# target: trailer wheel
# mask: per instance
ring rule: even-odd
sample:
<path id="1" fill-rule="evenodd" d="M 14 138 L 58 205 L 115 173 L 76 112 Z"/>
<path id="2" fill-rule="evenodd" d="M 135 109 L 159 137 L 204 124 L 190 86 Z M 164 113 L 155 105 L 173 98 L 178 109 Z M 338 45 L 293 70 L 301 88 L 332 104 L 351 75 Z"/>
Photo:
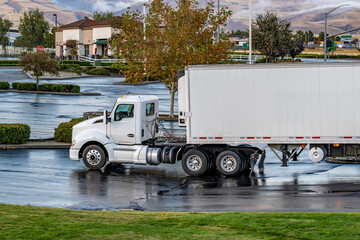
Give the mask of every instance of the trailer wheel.
<path id="1" fill-rule="evenodd" d="M 246 162 L 244 160 L 243 156 L 239 153 L 232 151 L 228 150 L 220 153 L 216 159 L 216 167 L 219 173 L 220 173 L 226 176 L 234 176 L 241 172 L 241 171 L 245 170 L 246 166 Z"/>
<path id="2" fill-rule="evenodd" d="M 182 167 L 184 171 L 188 174 L 192 176 L 200 176 L 206 172 L 208 168 L 208 159 L 206 155 L 201 151 L 199 150 L 191 149 L 184 154 L 182 158 Z"/>
<path id="3" fill-rule="evenodd" d="M 86 166 L 91 169 L 100 169 L 105 165 L 106 161 L 106 157 L 105 153 L 102 148 L 96 145 L 90 145 L 85 148 L 83 153 L 82 156 L 83 161 Z"/>

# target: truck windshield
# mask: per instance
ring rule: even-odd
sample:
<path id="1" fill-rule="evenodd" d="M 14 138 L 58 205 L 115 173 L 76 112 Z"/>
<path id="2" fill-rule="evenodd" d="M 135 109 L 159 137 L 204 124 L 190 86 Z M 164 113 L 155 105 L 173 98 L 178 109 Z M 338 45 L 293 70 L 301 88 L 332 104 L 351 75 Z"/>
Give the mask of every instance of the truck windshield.
<path id="1" fill-rule="evenodd" d="M 134 105 L 132 104 L 121 104 L 117 106 L 114 116 L 114 121 L 119 121 L 123 119 L 124 118 L 133 118 L 134 114 Z"/>

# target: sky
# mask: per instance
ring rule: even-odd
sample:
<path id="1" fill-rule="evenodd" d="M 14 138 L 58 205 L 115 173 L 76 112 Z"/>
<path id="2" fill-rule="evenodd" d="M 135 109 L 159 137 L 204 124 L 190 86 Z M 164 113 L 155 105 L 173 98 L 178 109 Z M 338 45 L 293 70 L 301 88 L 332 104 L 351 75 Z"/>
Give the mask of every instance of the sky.
<path id="1" fill-rule="evenodd" d="M 360 8 L 360 0 L 348 0 L 346 1 L 336 0 L 271 0 L 252 0 L 254 13 L 263 12 L 270 8 L 278 8 L 284 10 L 290 8 L 296 8 L 294 14 L 299 14 L 314 11 L 324 10 L 333 8 L 338 6 L 342 4 L 349 4 L 353 8 Z M 124 9 L 134 4 L 139 2 L 143 2 L 143 0 L 74 0 L 53 0 L 58 4 L 66 8 L 76 10 L 99 11 L 111 11 L 113 12 Z M 222 2 L 227 5 L 229 3 L 238 7 L 240 12 L 247 10 L 248 0 L 220 0 L 221 4 Z M 201 2 L 206 0 L 200 0 Z"/>

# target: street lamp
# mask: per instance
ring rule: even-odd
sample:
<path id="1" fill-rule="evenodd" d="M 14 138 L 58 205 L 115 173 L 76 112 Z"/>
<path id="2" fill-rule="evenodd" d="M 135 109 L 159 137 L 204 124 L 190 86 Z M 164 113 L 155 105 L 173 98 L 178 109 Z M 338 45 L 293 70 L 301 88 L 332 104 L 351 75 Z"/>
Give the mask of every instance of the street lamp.
<path id="1" fill-rule="evenodd" d="M 220 25 L 218 25 L 217 32 L 216 40 L 218 44 L 220 40 Z M 220 0 L 218 0 L 217 3 L 217 9 L 218 7 L 217 12 L 219 15 L 220 9 Z"/>
<path id="2" fill-rule="evenodd" d="M 55 27 L 57 30 L 57 14 L 53 14 L 53 15 L 55 18 Z"/>
<path id="3" fill-rule="evenodd" d="M 252 64 L 252 23 L 251 16 L 252 12 L 251 5 L 251 0 L 249 0 L 249 64 Z"/>
<path id="4" fill-rule="evenodd" d="M 327 16 L 334 11 L 341 7 L 345 6 L 349 6 L 349 4 L 344 4 L 342 5 L 341 5 L 324 14 L 325 16 L 325 24 L 324 41 L 324 62 L 328 61 L 327 60 Z"/>

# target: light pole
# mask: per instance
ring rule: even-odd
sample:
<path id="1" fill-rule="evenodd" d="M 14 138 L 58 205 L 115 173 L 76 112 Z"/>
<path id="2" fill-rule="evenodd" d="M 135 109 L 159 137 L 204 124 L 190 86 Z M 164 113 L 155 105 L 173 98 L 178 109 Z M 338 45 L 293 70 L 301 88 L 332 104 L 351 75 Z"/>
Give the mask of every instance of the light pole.
<path id="1" fill-rule="evenodd" d="M 252 12 L 251 5 L 251 0 L 249 0 L 249 64 L 252 64 L 252 23 L 251 16 Z"/>
<path id="2" fill-rule="evenodd" d="M 57 14 L 53 14 L 53 15 L 55 18 L 55 29 L 57 29 Z"/>
<path id="3" fill-rule="evenodd" d="M 324 14 L 325 18 L 325 23 L 324 40 L 324 62 L 328 61 L 327 60 L 327 16 L 334 11 L 341 7 L 345 6 L 349 6 L 349 4 L 344 4 L 342 5 L 341 5 Z"/>
<path id="4" fill-rule="evenodd" d="M 216 40 L 218 44 L 220 40 L 220 25 L 218 25 L 217 32 Z M 218 7 L 217 11 L 218 15 L 220 11 L 220 0 L 218 0 L 217 5 L 217 9 Z"/>

